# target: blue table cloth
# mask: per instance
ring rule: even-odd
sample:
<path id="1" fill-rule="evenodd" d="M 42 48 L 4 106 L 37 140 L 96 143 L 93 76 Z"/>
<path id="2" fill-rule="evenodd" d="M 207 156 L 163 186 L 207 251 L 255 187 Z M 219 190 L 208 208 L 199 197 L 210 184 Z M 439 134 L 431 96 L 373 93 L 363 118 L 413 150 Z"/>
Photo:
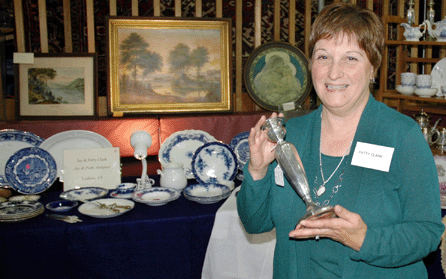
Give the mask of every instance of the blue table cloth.
<path id="1" fill-rule="evenodd" d="M 152 207 L 137 202 L 134 209 L 120 216 L 102 219 L 94 218 L 80 214 L 76 207 L 64 215 L 78 215 L 84 222 L 71 224 L 46 217 L 45 213 L 53 213 L 47 210 L 42 215 L 17 223 L 0 223 L 0 279 L 17 278 L 123 278 L 200 278 L 203 263 L 216 212 L 223 202 L 207 205 L 199 204 L 188 200 L 182 195 L 179 199 L 159 207 Z M 60 191 L 49 191 L 41 194 L 40 202 L 45 203 L 59 199 Z"/>

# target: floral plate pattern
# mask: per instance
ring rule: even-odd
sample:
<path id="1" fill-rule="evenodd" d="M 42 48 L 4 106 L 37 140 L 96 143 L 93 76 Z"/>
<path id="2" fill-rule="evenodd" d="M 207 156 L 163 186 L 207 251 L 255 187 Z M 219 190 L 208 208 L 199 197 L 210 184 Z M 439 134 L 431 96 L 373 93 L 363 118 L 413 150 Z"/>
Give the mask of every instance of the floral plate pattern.
<path id="1" fill-rule="evenodd" d="M 182 130 L 174 133 L 167 138 L 162 144 L 159 151 L 158 157 L 161 164 L 167 164 L 173 162 L 182 163 L 184 168 L 186 172 L 186 177 L 189 179 L 194 178 L 191 168 L 191 164 L 192 158 L 196 150 L 204 144 L 207 143 L 216 141 L 216 139 L 212 136 L 206 132 L 198 130 Z"/>
<path id="2" fill-rule="evenodd" d="M 0 130 L 0 148 L 2 151 L 0 154 L 0 185 L 9 185 L 9 184 L 4 175 L 5 164 L 7 161 L 14 153 L 23 148 L 30 147 L 39 147 L 44 140 L 44 139 L 32 133 L 18 130 L 10 129 Z"/>
<path id="3" fill-rule="evenodd" d="M 202 184 L 209 183 L 225 184 L 225 182 L 234 180 L 237 173 L 237 157 L 229 146 L 221 142 L 205 143 L 202 147 L 198 148 L 193 157 L 192 162 L 192 169 L 195 179 Z"/>
<path id="4" fill-rule="evenodd" d="M 229 145 L 234 152 L 237 158 L 238 168 L 239 170 L 243 170 L 245 164 L 249 161 L 250 155 L 249 144 L 248 142 L 249 132 L 242 132 L 234 137 L 231 141 Z"/>

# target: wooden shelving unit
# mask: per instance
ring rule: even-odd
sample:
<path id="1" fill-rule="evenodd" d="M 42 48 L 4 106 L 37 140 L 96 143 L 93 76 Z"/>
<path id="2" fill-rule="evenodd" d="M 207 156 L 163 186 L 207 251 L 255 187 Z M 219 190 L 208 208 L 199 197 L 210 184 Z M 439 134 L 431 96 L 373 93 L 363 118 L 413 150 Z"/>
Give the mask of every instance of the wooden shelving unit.
<path id="1" fill-rule="evenodd" d="M 412 95 L 403 95 L 396 91 L 396 85 L 402 84 L 400 74 L 403 72 L 413 72 L 419 74 L 431 74 L 431 71 L 435 64 L 446 56 L 446 43 L 430 40 L 426 37 L 420 41 L 413 42 L 404 40 L 404 28 L 399 25 L 407 20 L 404 17 L 404 0 L 398 0 L 398 15 L 391 15 L 387 14 L 383 15 L 383 21 L 385 28 L 386 38 L 380 77 L 380 85 L 376 96 L 377 100 L 381 101 L 401 112 L 408 111 L 419 111 L 423 108 L 426 112 L 443 115 L 446 115 L 446 101 L 445 97 L 435 97 L 429 98 Z M 384 8 L 389 6 L 389 0 L 385 0 Z M 420 24 L 414 24 L 416 27 Z"/>

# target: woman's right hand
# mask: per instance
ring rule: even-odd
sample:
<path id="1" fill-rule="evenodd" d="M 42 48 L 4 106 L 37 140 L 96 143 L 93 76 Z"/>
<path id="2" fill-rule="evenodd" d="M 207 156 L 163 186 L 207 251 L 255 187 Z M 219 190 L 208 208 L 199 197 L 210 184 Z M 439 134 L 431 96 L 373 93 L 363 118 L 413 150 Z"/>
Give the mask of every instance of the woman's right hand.
<path id="1" fill-rule="evenodd" d="M 261 129 L 262 125 L 265 123 L 266 117 L 262 116 L 259 120 L 254 127 L 251 128 L 250 133 L 248 139 L 250 150 L 250 158 L 248 166 L 248 170 L 254 180 L 258 180 L 263 178 L 266 174 L 269 164 L 275 159 L 274 154 L 274 149 L 273 149 L 276 144 L 268 140 L 267 132 Z M 277 113 L 272 113 L 271 118 L 278 117 Z"/>

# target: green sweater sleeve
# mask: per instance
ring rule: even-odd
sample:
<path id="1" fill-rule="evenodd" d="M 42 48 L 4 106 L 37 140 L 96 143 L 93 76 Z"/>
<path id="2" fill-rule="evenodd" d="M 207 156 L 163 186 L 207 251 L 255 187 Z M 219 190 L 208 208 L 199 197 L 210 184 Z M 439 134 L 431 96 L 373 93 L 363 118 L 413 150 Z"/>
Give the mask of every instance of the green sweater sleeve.
<path id="1" fill-rule="evenodd" d="M 237 196 L 237 207 L 238 213 L 246 231 L 249 233 L 263 233 L 272 230 L 274 227 L 271 214 L 271 199 L 269 193 L 274 182 L 273 176 L 275 163 L 269 165 L 267 173 L 263 179 L 254 181 L 247 168 L 247 163 L 244 169 L 244 179 L 242 183 L 241 188 Z"/>

